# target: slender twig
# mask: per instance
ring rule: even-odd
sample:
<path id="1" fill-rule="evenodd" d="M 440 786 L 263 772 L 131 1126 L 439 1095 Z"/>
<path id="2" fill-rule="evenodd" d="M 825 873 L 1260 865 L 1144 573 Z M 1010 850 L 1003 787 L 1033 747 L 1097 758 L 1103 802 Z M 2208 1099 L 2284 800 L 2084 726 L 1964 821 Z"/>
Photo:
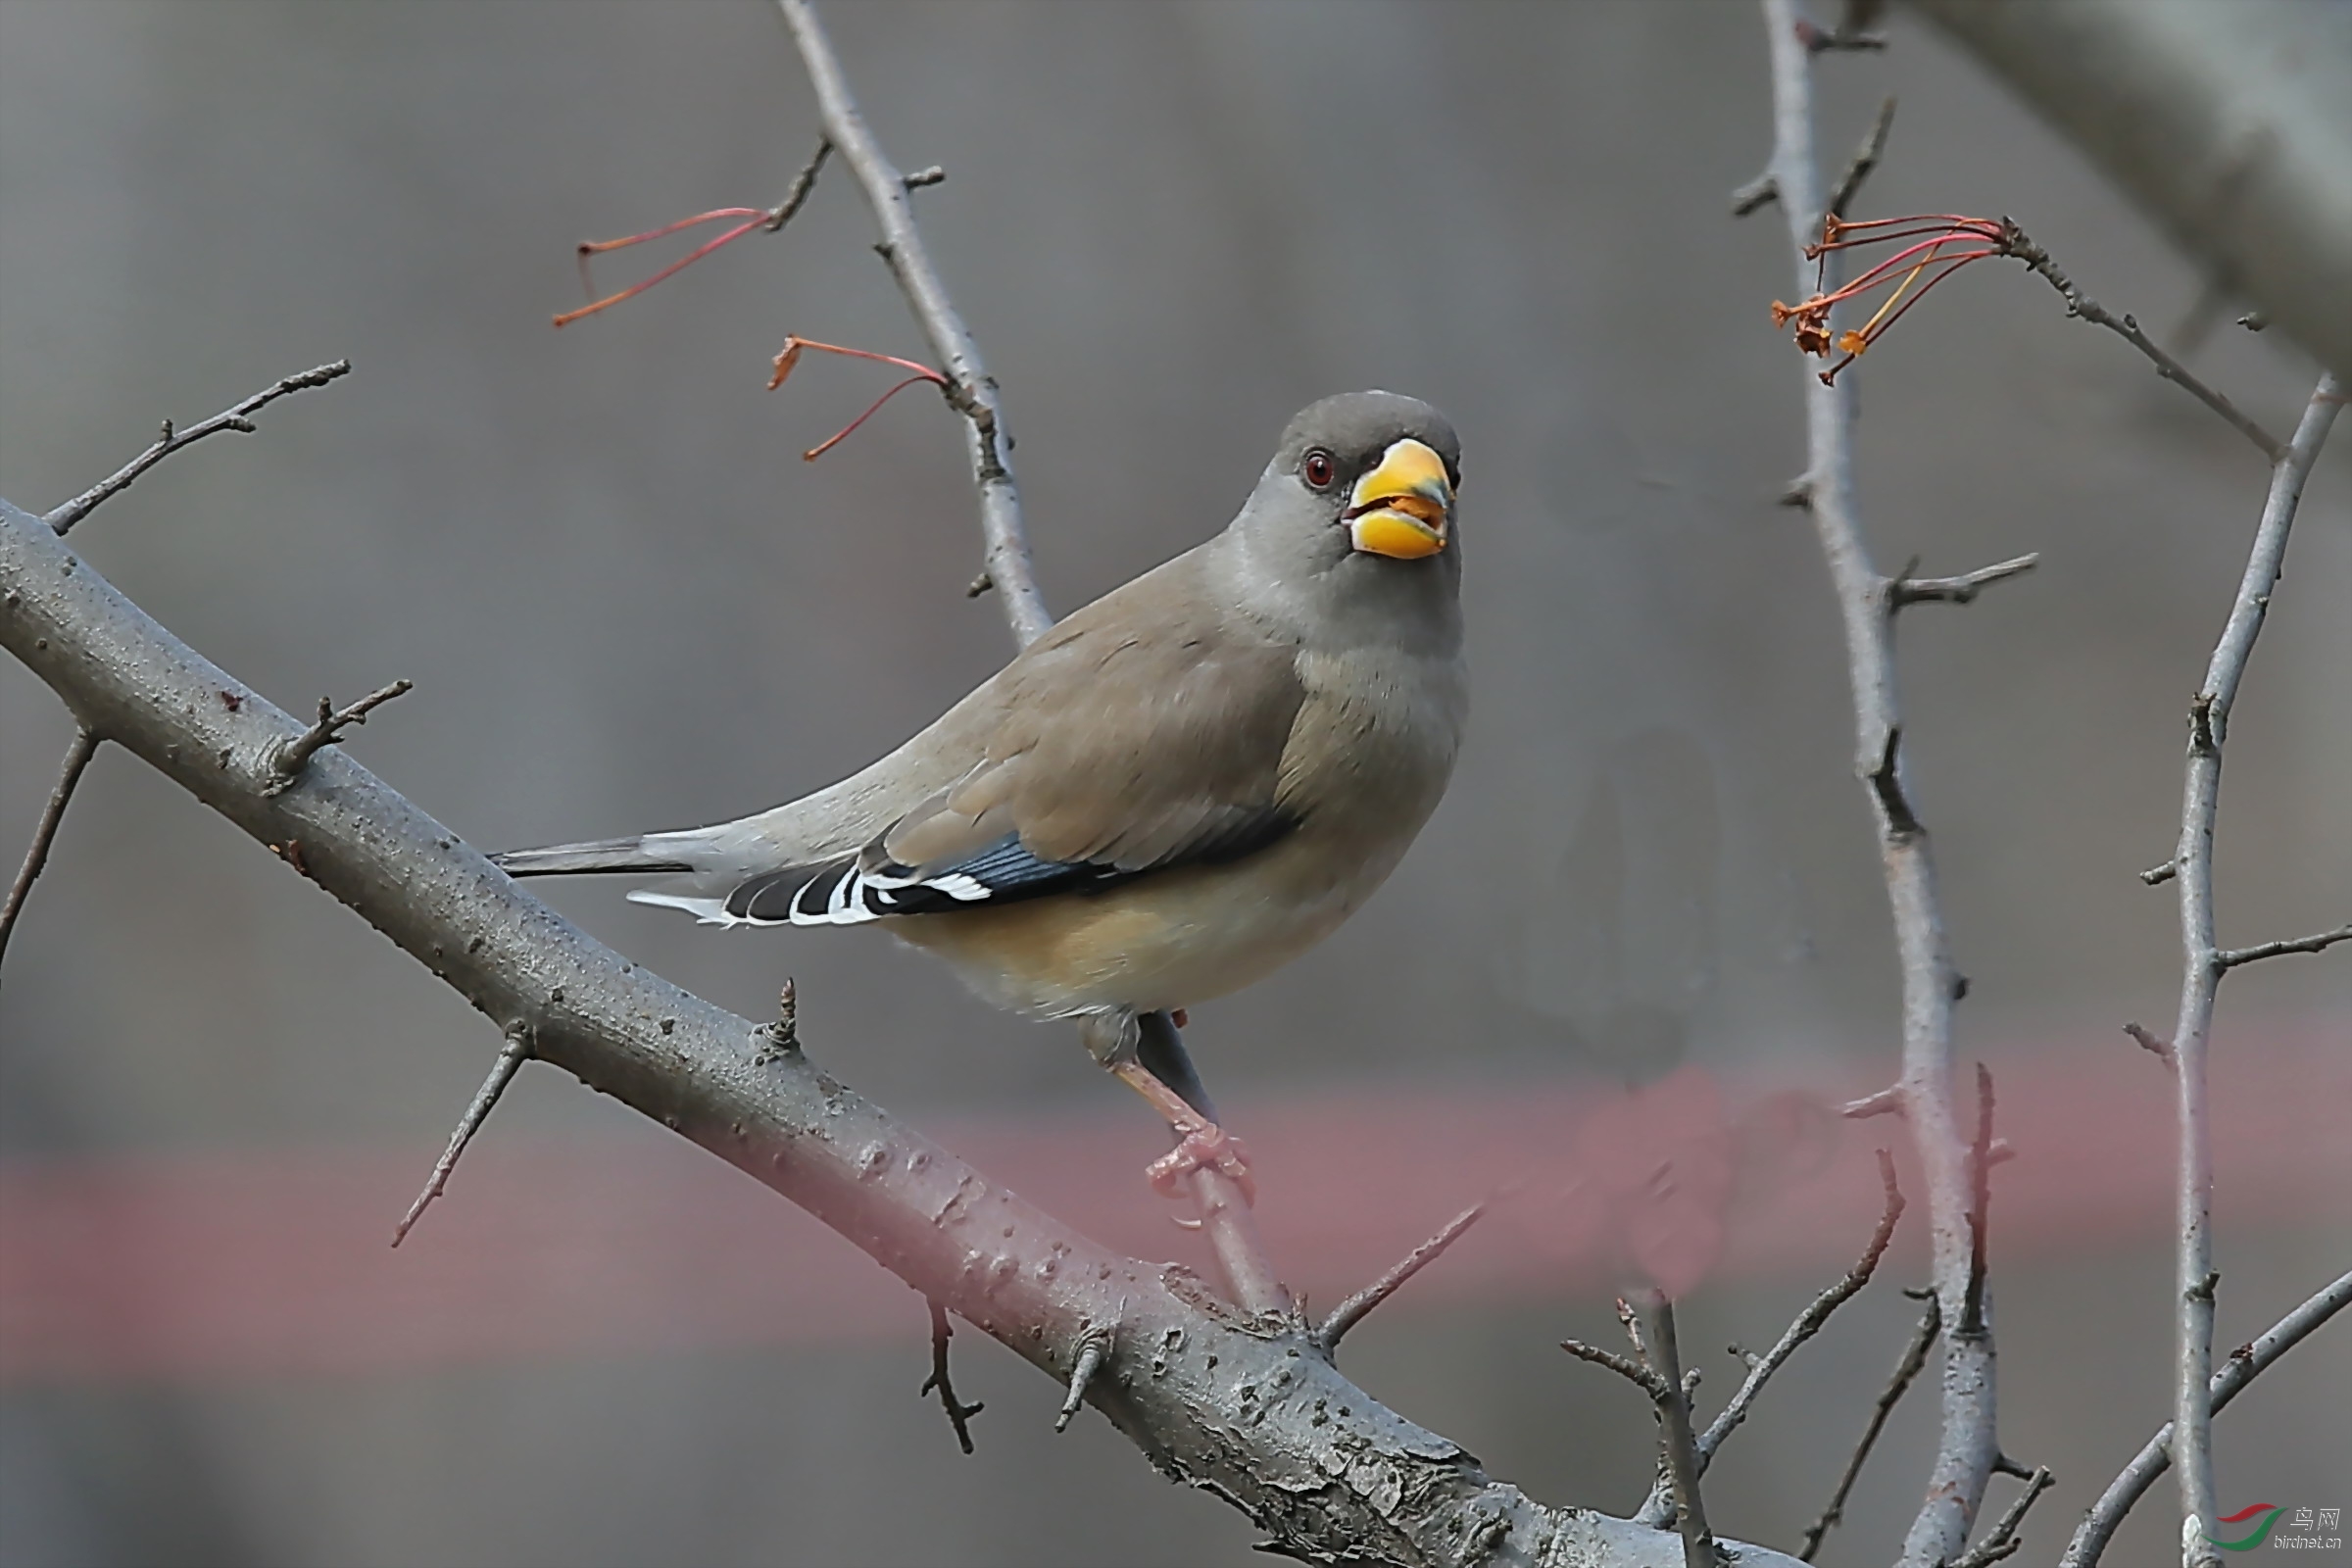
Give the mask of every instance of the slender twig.
<path id="1" fill-rule="evenodd" d="M 885 238 L 878 248 L 892 270 L 949 380 L 943 394 L 967 420 L 971 461 L 980 498 L 987 568 L 1016 640 L 1025 646 L 1053 626 L 1053 618 L 1036 587 L 999 391 L 983 366 L 978 348 L 936 273 L 913 219 L 906 177 L 889 162 L 868 128 L 825 32 L 809 0 L 777 0 L 817 95 L 826 134 L 858 177 Z"/>
<path id="2" fill-rule="evenodd" d="M 1734 218 L 1743 218 L 1778 199 L 1778 187 L 1771 174 L 1767 172 L 1735 189 L 1732 196 L 1731 212 Z"/>
<path id="3" fill-rule="evenodd" d="M 1857 766 L 1876 819 L 1902 975 L 1903 1065 L 1898 1087 L 1902 1111 L 1919 1152 L 1931 1232 L 1932 1270 L 1945 1322 L 1960 1322 L 1970 1292 L 1971 1157 L 1952 1100 L 1952 1016 L 1957 985 L 1941 912 L 1930 838 L 1902 787 L 1892 624 L 1885 610 L 1887 581 L 1872 564 L 1854 502 L 1851 384 L 1826 384 L 1809 372 L 1805 377 L 1809 513 L 1829 567 L 1843 627 L 1854 714 Z M 1938 1444 L 1921 1504 L 1899 1556 L 1904 1568 L 1927 1568 L 1963 1552 L 1999 1446 L 1995 1430 L 1995 1360 L 1990 1336 L 1946 1336 Z M 1761 0 L 1771 57 L 1775 131 L 1772 161 L 1800 296 L 1827 289 L 1829 255 L 1809 251 L 1825 232 L 1812 121 L 1812 58 L 1801 33 L 1794 0 Z"/>
<path id="4" fill-rule="evenodd" d="M 301 390 L 321 386 L 351 370 L 350 361 L 342 360 L 282 379 L 225 411 L 183 430 L 165 420 L 157 441 L 117 472 L 48 513 L 43 519 L 59 534 L 65 534 L 100 505 L 129 485 L 150 468 L 185 447 L 225 429 L 251 434 L 256 428 L 250 416 L 273 401 Z"/>
<path id="5" fill-rule="evenodd" d="M 2026 1513 L 2054 1481 L 2053 1473 L 2045 1466 L 2031 1471 L 2026 1488 L 1984 1540 L 1953 1562 L 1950 1568 L 1985 1568 L 2014 1554 L 2024 1544 L 2017 1534 Z"/>
<path id="6" fill-rule="evenodd" d="M 339 743 L 346 728 L 364 724 L 370 710 L 413 690 L 414 682 L 402 678 L 338 710 L 327 697 L 319 700 L 317 720 L 300 735 L 277 749 L 271 759 L 271 769 L 275 776 L 269 793 L 280 793 L 298 779 L 312 757 L 322 748 Z"/>
<path id="7" fill-rule="evenodd" d="M 1884 1200 L 1882 1213 L 1864 1251 L 1844 1276 L 1817 1296 L 1788 1326 L 1765 1354 L 1746 1356 L 1747 1376 L 1722 1410 L 1694 1442 L 1695 1472 L 1702 1477 L 1723 1445 L 1746 1417 L 1767 1382 L 1806 1341 L 1818 1334 L 1835 1310 L 1868 1284 L 1887 1248 L 1906 1203 L 1898 1186 L 1890 1152 L 1877 1151 Z M 1665 1488 L 1658 1484 L 1634 1518 L 1662 1525 L 1671 1515 L 1671 1503 Z"/>
<path id="8" fill-rule="evenodd" d="M 2161 377 L 2180 385 L 2254 444 L 2275 465 L 2285 456 L 2286 447 L 2237 408 L 2227 397 L 2204 382 L 2146 335 L 2131 314 L 2117 316 L 2086 295 L 2036 242 L 2033 241 L 2014 221 L 2003 219 L 2000 253 L 2014 257 L 2050 283 L 2068 303 L 2068 314 L 2109 328 L 2138 349 L 2152 364 Z"/>
<path id="9" fill-rule="evenodd" d="M 2342 384 L 2331 372 L 2321 377 L 2291 441 L 2277 461 L 2249 556 L 2225 624 L 2191 706 L 2176 865 L 2181 949 L 2181 997 L 2172 1044 L 2178 1110 L 2177 1329 L 2173 1404 L 2185 1562 L 2219 1563 L 2209 1544 L 2216 1517 L 2208 1396 L 2214 1321 L 2213 1251 L 2209 1223 L 2212 1183 L 2207 1056 L 2213 1012 L 2226 958 L 2215 938 L 2213 860 L 2223 753 L 2234 701 L 2270 606 L 2303 489 L 2343 400 Z"/>
<path id="10" fill-rule="evenodd" d="M 1571 1339 L 1559 1342 L 1560 1348 L 1578 1358 L 1611 1371 L 1631 1382 L 1654 1402 L 1661 1404 L 1673 1396 L 1662 1376 L 1642 1361 L 1579 1340 Z"/>
<path id="11" fill-rule="evenodd" d="M 1882 158 L 1896 109 L 1896 99 L 1890 95 L 1884 99 L 1871 128 L 1849 162 L 1834 188 L 1825 209 L 1825 217 L 1843 217 L 1850 209 L 1864 182 Z"/>
<path id="12" fill-rule="evenodd" d="M 2162 885 L 2174 879 L 2178 872 L 2177 861 L 2170 859 L 2137 873 L 2144 885 L 2153 887 Z"/>
<path id="13" fill-rule="evenodd" d="M 2269 942 L 2242 949 L 2218 951 L 2215 956 L 2215 963 L 2224 971 L 2251 962 L 2283 955 L 2317 954 L 2337 943 L 2352 939 L 2352 923 L 2301 938 Z"/>
<path id="14" fill-rule="evenodd" d="M 1966 605 L 1973 602 L 1984 586 L 2033 570 L 2039 563 L 2038 553 L 2030 553 L 1957 576 L 1934 578 L 1917 578 L 1905 571 L 1890 582 L 1886 600 L 1890 610 L 1920 603 L 1938 602 Z"/>
<path id="15" fill-rule="evenodd" d="M 78 728 L 66 753 L 60 775 L 37 823 L 24 860 L 0 909 L 0 958 L 4 958 L 8 941 L 34 883 L 43 870 L 62 820 L 82 774 L 100 745 L 100 738 L 88 728 Z"/>
<path id="16" fill-rule="evenodd" d="M 1903 1108 L 1900 1086 L 1891 1086 L 1839 1105 L 1839 1116 L 1848 1119 L 1866 1119 L 1884 1114 L 1900 1114 Z"/>
<path id="17" fill-rule="evenodd" d="M 1673 1307 L 1662 1292 L 1648 1290 L 1639 1293 L 1630 1302 L 1647 1336 L 1646 1355 L 1655 1379 L 1655 1401 L 1660 1422 L 1667 1469 L 1673 1488 L 1675 1515 L 1684 1544 L 1685 1568 L 1720 1568 L 1721 1559 L 1708 1523 L 1698 1482 L 1702 1466 L 1697 1458 L 1690 1418 L 1690 1388 L 1682 1375 Z"/>
<path id="18" fill-rule="evenodd" d="M 1344 1336 L 1424 1267 L 1438 1258 L 1486 1212 L 1484 1202 L 1467 1208 L 1373 1282 L 1341 1301 L 1313 1333 L 1313 1342 L 1327 1357 L 1333 1354 Z"/>
<path id="19" fill-rule="evenodd" d="M 532 1052 L 531 1033 L 527 1026 L 517 1025 L 510 1029 L 488 1074 L 467 1106 L 420 1193 L 395 1228 L 391 1245 L 397 1248 L 432 1201 L 441 1197 L 460 1157 Z"/>
<path id="20" fill-rule="evenodd" d="M 1927 1296 L 1927 1308 L 1874 1407 L 1873 1412 L 1827 1504 L 1806 1532 L 1799 1555 L 1803 1561 L 1811 1562 L 1829 1531 L 1842 1521 L 1842 1508 L 1869 1455 L 1892 1412 L 1923 1367 L 1941 1328 L 1937 1300 L 1932 1293 Z"/>
<path id="21" fill-rule="evenodd" d="M 932 1362 L 931 1373 L 918 1392 L 926 1396 L 935 1392 L 963 1453 L 970 1456 L 975 1450 L 968 1425 L 970 1418 L 985 1410 L 984 1401 L 961 1405 L 956 1393 L 951 1374 L 949 1344 L 954 1332 L 946 1309 L 938 1300 L 926 1298 L 930 1316 Z"/>
<path id="22" fill-rule="evenodd" d="M 1057 1433 L 1064 1432 L 1078 1410 L 1092 1382 L 1115 1347 L 1117 1322 L 1115 1318 L 1107 1324 L 1089 1324 L 1082 1333 L 1078 1343 L 1064 1401 L 1058 1410 L 1054 1429 Z"/>
<path id="23" fill-rule="evenodd" d="M 2352 1301 L 2352 1272 L 2345 1273 L 2294 1308 L 2264 1334 L 2233 1351 L 2208 1383 L 2208 1414 L 2219 1414 L 2243 1389 L 2292 1348 Z M 2112 1536 L 2130 1510 L 2172 1463 L 2172 1422 L 2162 1425 L 2090 1508 L 2071 1540 L 2060 1568 L 2095 1568 Z"/>

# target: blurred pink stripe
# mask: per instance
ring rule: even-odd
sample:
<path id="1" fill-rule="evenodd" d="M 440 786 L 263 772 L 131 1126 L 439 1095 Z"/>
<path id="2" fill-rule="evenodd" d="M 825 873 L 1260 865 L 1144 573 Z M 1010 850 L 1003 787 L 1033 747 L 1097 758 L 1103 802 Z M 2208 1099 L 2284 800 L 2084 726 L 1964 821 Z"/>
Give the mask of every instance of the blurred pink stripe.
<path id="1" fill-rule="evenodd" d="M 500 1136 L 494 1125 L 406 1245 L 393 1252 L 387 1237 L 437 1150 L 311 1150 L 0 1162 L 0 1382 L 360 1372 L 475 1359 L 699 1346 L 919 1337 L 926 1319 L 913 1294 L 810 1218 L 683 1143 L 653 1137 L 536 1144 Z M 1871 1150 L 1903 1143 L 1895 1121 L 1839 1122 L 1824 1107 L 1872 1084 L 1757 1085 L 1683 1074 L 1637 1097 L 1562 1080 L 1462 1091 L 1403 1085 L 1227 1107 L 1256 1155 L 1265 1237 L 1292 1282 L 1325 1304 L 1373 1276 L 1466 1204 L 1500 1191 L 1496 1211 L 1398 1302 L 1613 1290 L 1623 1246 L 1697 1272 L 1822 1274 L 1851 1261 L 1880 1203 Z M 2170 1076 L 2119 1036 L 1995 1055 L 2000 1132 L 2018 1152 L 1994 1177 L 1995 1257 L 2138 1245 L 2169 1228 Z M 2332 1018 L 2228 1031 L 2214 1102 L 2221 1214 L 2238 1225 L 2345 1216 L 2352 1197 L 2352 1022 Z M 1156 1139 L 1123 1103 L 1095 1114 L 961 1120 L 929 1129 L 985 1171 L 1108 1246 L 1206 1266 L 1140 1178 Z M 1917 1274 L 1925 1210 L 1914 1208 L 1892 1258 L 1903 1278 Z M 1627 1172 L 1654 1148 L 1670 1171 Z M 1678 1194 L 1631 1192 L 1655 1177 Z"/>

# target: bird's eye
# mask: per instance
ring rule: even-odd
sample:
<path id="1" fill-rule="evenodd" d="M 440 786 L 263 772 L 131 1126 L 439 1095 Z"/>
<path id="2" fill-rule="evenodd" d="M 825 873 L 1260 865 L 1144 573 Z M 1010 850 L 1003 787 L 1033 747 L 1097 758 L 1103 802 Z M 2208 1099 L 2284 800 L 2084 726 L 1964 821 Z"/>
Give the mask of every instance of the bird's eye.
<path id="1" fill-rule="evenodd" d="M 1315 491 L 1328 491 L 1336 477 L 1336 468 L 1332 454 L 1319 448 L 1308 452 L 1302 461 L 1300 471 L 1308 486 Z"/>

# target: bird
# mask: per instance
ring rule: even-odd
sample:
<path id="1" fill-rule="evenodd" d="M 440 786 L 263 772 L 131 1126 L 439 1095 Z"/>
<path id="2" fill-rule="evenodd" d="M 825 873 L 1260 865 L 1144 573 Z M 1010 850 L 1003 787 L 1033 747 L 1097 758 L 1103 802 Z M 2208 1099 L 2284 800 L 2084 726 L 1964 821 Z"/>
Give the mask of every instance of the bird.
<path id="1" fill-rule="evenodd" d="M 1296 415 L 1237 514 L 1221 531 L 1069 614 L 896 751 L 830 786 L 756 814 L 701 827 L 515 851 L 492 857 L 509 874 L 680 873 L 627 898 L 727 926 L 876 926 L 941 957 L 984 1000 L 1031 1018 L 1074 1020 L 1091 1054 L 1158 1109 L 1178 1141 L 1147 1173 L 1171 1198 L 1190 1172 L 1213 1166 L 1253 1194 L 1245 1150 L 1223 1128 L 1176 1031 L 1188 1008 L 1250 986 L 1326 938 L 1385 882 L 1441 800 L 1460 748 L 1468 710 L 1455 509 L 1461 455 L 1452 424 L 1431 405 L 1396 393 L 1366 391 L 1324 398 Z"/>

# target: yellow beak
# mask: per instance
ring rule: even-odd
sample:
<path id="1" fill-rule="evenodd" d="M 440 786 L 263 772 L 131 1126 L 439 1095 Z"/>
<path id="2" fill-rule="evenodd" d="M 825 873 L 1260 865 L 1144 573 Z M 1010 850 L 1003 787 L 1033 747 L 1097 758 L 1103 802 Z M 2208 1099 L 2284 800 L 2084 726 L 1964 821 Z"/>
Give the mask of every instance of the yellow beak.
<path id="1" fill-rule="evenodd" d="M 1391 444 L 1376 466 L 1357 481 L 1350 494 L 1350 506 L 1342 516 L 1349 524 L 1352 546 L 1357 550 L 1402 560 L 1425 558 L 1444 550 L 1453 495 L 1443 460 L 1428 446 L 1409 437 Z"/>

